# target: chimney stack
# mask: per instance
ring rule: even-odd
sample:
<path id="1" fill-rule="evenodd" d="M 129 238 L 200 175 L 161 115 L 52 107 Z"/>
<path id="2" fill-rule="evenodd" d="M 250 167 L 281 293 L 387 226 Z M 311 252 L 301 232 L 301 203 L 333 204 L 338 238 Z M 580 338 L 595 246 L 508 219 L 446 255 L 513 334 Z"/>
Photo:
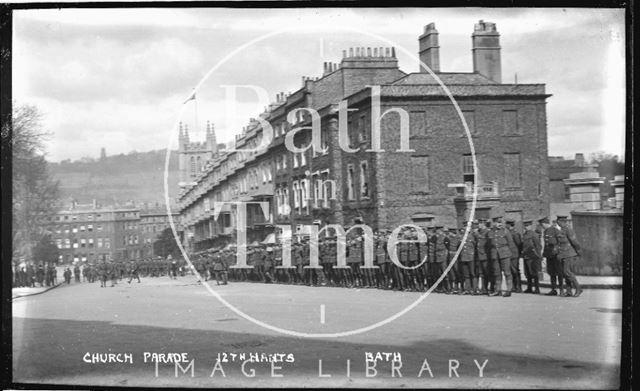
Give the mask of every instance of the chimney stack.
<path id="1" fill-rule="evenodd" d="M 501 62 L 499 36 L 495 23 L 480 21 L 474 27 L 474 31 L 472 35 L 472 45 L 473 67 L 474 72 L 479 73 L 498 83 L 501 83 Z"/>
<path id="2" fill-rule="evenodd" d="M 439 53 L 439 40 L 438 38 L 439 34 L 435 26 L 435 23 L 430 23 L 424 27 L 424 34 L 419 37 L 419 55 L 420 61 L 430 68 L 434 72 L 440 72 Z M 428 72 L 421 63 L 420 66 L 420 72 L 425 73 Z"/>

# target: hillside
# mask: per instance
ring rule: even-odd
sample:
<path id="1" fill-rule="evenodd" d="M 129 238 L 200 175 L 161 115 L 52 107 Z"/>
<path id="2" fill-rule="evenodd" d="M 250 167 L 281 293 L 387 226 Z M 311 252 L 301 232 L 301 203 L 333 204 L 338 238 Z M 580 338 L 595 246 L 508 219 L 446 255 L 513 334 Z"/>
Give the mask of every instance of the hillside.
<path id="1" fill-rule="evenodd" d="M 80 203 L 88 203 L 95 199 L 101 204 L 106 205 L 125 202 L 131 200 L 135 202 L 164 203 L 164 169 L 166 154 L 165 149 L 146 152 L 135 152 L 104 157 L 99 159 L 84 158 L 78 161 L 65 161 L 58 163 L 50 163 L 50 169 L 54 177 L 60 181 L 61 200 L 65 201 L 73 197 Z M 177 151 L 171 153 L 169 172 L 169 194 L 173 201 L 177 194 L 179 177 Z"/>

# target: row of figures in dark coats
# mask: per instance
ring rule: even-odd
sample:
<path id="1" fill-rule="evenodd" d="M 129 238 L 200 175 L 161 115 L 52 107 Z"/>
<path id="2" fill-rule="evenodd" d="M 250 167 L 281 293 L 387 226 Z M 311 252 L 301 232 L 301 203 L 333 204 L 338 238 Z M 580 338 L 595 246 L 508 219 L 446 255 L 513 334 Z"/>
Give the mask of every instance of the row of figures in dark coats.
<path id="1" fill-rule="evenodd" d="M 402 291 L 425 291 L 433 287 L 437 293 L 510 297 L 512 292 L 540 294 L 539 280 L 542 275 L 542 259 L 546 258 L 548 272 L 551 278 L 552 289 L 547 295 L 578 296 L 583 292 L 571 268 L 579 256 L 580 248 L 565 216 L 560 216 L 552 223 L 546 218 L 523 221 L 524 233 L 515 229 L 515 220 L 505 220 L 499 216 L 489 220 L 471 221 L 471 229 L 463 243 L 468 221 L 461 228 L 449 228 L 439 225 L 428 228 L 424 238 L 414 228 L 401 231 L 394 249 L 399 265 L 391 259 L 388 244 L 391 230 L 374 231 L 371 241 L 373 245 L 373 267 L 365 267 L 366 240 L 357 235 L 345 238 L 346 260 L 344 267 L 339 265 L 337 254 L 339 246 L 335 236 L 321 238 L 318 243 L 318 266 L 310 265 L 311 241 L 306 238 L 290 245 L 290 266 L 283 267 L 283 246 L 279 244 L 249 244 L 246 250 L 246 267 L 237 263 L 237 248 L 229 245 L 226 249 L 205 251 L 190 257 L 196 272 L 203 280 L 216 279 L 217 284 L 226 284 L 228 280 L 320 286 L 335 286 L 351 288 L 375 288 Z M 527 284 L 526 289 L 522 287 L 521 263 Z"/>
<path id="2" fill-rule="evenodd" d="M 36 265 L 30 263 L 23 266 L 15 266 L 13 272 L 13 287 L 49 287 L 57 284 L 57 271 L 54 265 L 50 263 L 45 266 L 42 262 Z"/>

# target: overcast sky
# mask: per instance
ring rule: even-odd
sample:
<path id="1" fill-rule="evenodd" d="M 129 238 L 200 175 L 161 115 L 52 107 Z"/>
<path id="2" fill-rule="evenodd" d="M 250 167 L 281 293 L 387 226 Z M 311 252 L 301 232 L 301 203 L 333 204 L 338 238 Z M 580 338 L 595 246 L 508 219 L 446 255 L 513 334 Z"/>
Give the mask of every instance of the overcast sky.
<path id="1" fill-rule="evenodd" d="M 441 71 L 472 72 L 471 33 L 479 19 L 496 23 L 501 36 L 503 82 L 512 83 L 517 72 L 518 83 L 545 83 L 547 92 L 553 95 L 547 102 L 549 155 L 570 156 L 577 152 L 587 153 L 601 151 L 623 155 L 625 89 L 624 10 L 544 9 L 329 9 L 273 9 L 248 10 L 238 9 L 18 10 L 14 14 L 13 95 L 18 104 L 34 104 L 42 110 L 45 128 L 53 133 L 48 149 L 49 160 L 77 159 L 84 156 L 98 157 L 102 146 L 111 154 L 167 148 L 172 128 L 182 113 L 182 120 L 189 125 L 191 138 L 203 140 L 206 120 L 215 122 L 219 142 L 229 141 L 237 131 L 262 109 L 247 90 L 239 94 L 239 108 L 234 118 L 225 118 L 224 85 L 255 85 L 265 89 L 272 100 L 277 92 L 293 92 L 301 87 L 301 76 L 321 76 L 324 61 L 339 62 L 344 49 L 354 46 L 391 46 L 366 33 L 373 33 L 412 53 L 417 53 L 417 38 L 427 23 L 435 22 L 440 34 Z M 238 51 L 223 64 L 200 86 L 196 101 L 182 103 L 214 65 L 243 45 L 282 28 L 295 29 L 272 36 Z M 406 72 L 418 71 L 418 63 L 407 54 L 398 49 L 400 68 Z M 341 30 L 340 26 L 348 26 L 361 32 Z"/>

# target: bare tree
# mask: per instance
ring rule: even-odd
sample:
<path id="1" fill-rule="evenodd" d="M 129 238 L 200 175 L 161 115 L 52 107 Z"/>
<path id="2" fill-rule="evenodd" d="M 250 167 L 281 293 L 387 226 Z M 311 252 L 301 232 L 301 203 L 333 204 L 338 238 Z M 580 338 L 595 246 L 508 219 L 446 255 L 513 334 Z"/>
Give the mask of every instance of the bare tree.
<path id="1" fill-rule="evenodd" d="M 10 139 L 12 148 L 13 218 L 13 253 L 14 259 L 22 257 L 31 258 L 32 249 L 42 238 L 46 233 L 44 219 L 56 211 L 59 194 L 59 183 L 51 178 L 45 158 L 45 149 L 44 144 L 50 134 L 43 131 L 41 123 L 42 117 L 36 106 L 22 105 L 18 106 L 14 105 L 11 127 L 7 126 L 2 129 L 2 135 L 5 140 Z"/>

